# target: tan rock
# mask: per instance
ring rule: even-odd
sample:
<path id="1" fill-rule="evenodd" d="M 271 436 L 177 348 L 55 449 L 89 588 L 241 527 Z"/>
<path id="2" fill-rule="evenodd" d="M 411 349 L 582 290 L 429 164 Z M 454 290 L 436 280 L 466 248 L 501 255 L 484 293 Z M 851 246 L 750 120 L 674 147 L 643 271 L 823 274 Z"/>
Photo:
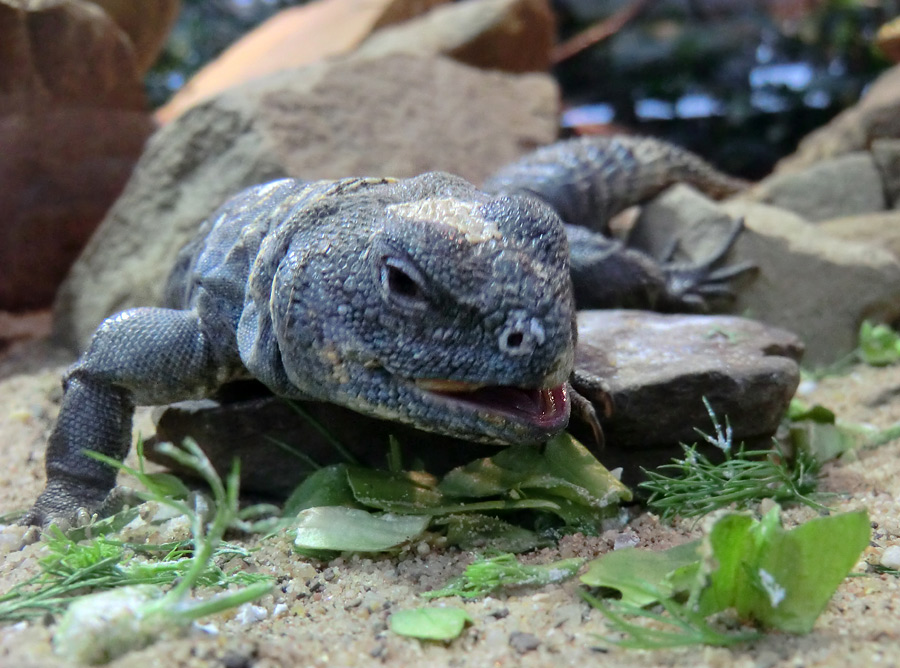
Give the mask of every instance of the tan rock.
<path id="1" fill-rule="evenodd" d="M 873 141 L 880 138 L 900 138 L 900 66 L 894 66 L 877 79 L 859 103 L 841 113 L 828 124 L 814 131 L 801 141 L 796 152 L 779 162 L 776 169 L 780 172 L 799 171 L 821 160 L 851 152 L 868 149 Z"/>
<path id="2" fill-rule="evenodd" d="M 129 39 L 101 9 L 88 3 L 59 0 L 37 4 L 0 0 L 0 42 L 4 58 L 0 71 L 0 221 L 0 309 L 17 310 L 47 306 L 70 265 L 124 185 L 152 127 Z"/>
<path id="3" fill-rule="evenodd" d="M 231 195 L 245 187 L 286 175 L 307 179 L 367 175 L 409 176 L 436 169 L 457 173 L 477 183 L 496 168 L 555 138 L 558 107 L 556 84 L 545 74 L 516 75 L 473 69 L 447 59 L 397 55 L 371 60 L 355 59 L 333 60 L 277 74 L 216 96 L 167 125 L 151 139 L 122 197 L 118 200 L 60 290 L 55 309 L 56 337 L 75 348 L 83 348 L 96 326 L 108 314 L 131 306 L 160 304 L 164 280 L 180 247 L 192 236 L 199 222 Z"/>
<path id="4" fill-rule="evenodd" d="M 352 50 L 376 29 L 411 17 L 448 0 L 315 0 L 304 5 L 283 10 L 238 40 L 216 59 L 204 67 L 165 105 L 156 111 L 156 120 L 161 123 L 168 122 L 199 102 L 230 88 L 278 71 L 310 64 L 329 56 L 344 54 Z"/>
<path id="5" fill-rule="evenodd" d="M 786 173 L 778 172 L 768 177 L 741 197 L 770 204 L 791 211 L 812 222 L 838 217 L 882 211 L 887 207 L 884 184 L 881 171 L 870 153 L 858 151 L 823 160 L 805 169 Z"/>
<path id="6" fill-rule="evenodd" d="M 723 210 L 735 217 L 744 217 L 746 228 L 729 256 L 729 262 L 755 262 L 760 268 L 759 276 L 739 291 L 731 312 L 755 318 L 798 334 L 806 346 L 805 361 L 814 365 L 831 363 L 855 348 L 859 325 L 865 318 L 893 322 L 900 313 L 900 262 L 888 251 L 875 245 L 835 238 L 822 232 L 818 224 L 809 223 L 788 211 L 767 205 L 746 201 L 734 200 L 721 204 Z"/>
<path id="7" fill-rule="evenodd" d="M 820 229 L 837 238 L 852 242 L 861 242 L 880 247 L 892 253 L 895 257 L 900 258 L 900 210 L 889 211 L 834 219 L 818 223 Z"/>
<path id="8" fill-rule="evenodd" d="M 366 40 L 356 52 L 361 56 L 372 56 L 398 52 L 424 55 L 441 54 L 477 67 L 515 72 L 546 71 L 550 66 L 550 54 L 555 38 L 555 19 L 547 0 L 467 0 L 438 7 L 421 16 L 398 25 L 381 29 Z"/>
<path id="9" fill-rule="evenodd" d="M 129 37 L 134 48 L 138 71 L 143 74 L 147 72 L 156 60 L 178 15 L 181 5 L 179 0 L 142 0 L 138 2 L 131 0 L 89 0 L 101 7 Z"/>

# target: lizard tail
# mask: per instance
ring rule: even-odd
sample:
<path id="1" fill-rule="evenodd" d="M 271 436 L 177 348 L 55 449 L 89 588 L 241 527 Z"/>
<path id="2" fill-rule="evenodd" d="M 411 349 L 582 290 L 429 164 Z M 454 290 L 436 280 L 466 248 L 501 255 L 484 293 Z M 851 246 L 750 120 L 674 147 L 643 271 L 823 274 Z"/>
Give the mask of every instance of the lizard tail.
<path id="1" fill-rule="evenodd" d="M 647 137 L 613 136 L 592 136 L 558 142 L 542 148 L 503 168 L 485 182 L 484 190 L 497 194 L 529 194 L 540 198 L 555 208 L 565 222 L 605 232 L 610 218 L 626 208 L 651 198 L 675 183 L 686 183 L 717 199 L 737 193 L 746 188 L 748 183 L 720 172 L 695 154 L 667 142 Z"/>

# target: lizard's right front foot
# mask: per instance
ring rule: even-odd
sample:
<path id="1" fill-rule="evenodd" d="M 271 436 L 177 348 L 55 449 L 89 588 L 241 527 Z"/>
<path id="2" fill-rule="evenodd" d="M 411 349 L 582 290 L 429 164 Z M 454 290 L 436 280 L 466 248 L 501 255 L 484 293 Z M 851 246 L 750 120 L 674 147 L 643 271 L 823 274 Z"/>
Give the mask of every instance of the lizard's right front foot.
<path id="1" fill-rule="evenodd" d="M 661 265 L 665 278 L 665 287 L 657 302 L 658 310 L 680 312 L 707 312 L 710 308 L 710 303 L 714 301 L 727 302 L 733 301 L 737 297 L 730 282 L 740 277 L 757 273 L 760 268 L 749 261 L 733 265 L 717 267 L 726 257 L 744 228 L 743 219 L 733 220 L 732 227 L 722 244 L 710 257 L 703 261 L 695 263 L 686 263 L 672 262 L 671 258 L 677 247 L 676 241 L 664 256 Z"/>
<path id="2" fill-rule="evenodd" d="M 101 492 L 97 493 L 76 484 L 72 481 L 50 480 L 30 510 L 20 519 L 20 524 L 47 528 L 52 524 L 59 526 L 63 531 L 73 527 L 82 526 L 90 521 L 94 514 L 103 506 L 107 495 Z"/>

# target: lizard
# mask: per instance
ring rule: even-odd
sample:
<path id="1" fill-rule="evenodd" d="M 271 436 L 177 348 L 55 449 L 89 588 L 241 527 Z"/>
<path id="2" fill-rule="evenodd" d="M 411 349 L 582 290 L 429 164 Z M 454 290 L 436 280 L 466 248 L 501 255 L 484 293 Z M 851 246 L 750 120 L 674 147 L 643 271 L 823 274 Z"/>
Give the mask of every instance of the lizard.
<path id="1" fill-rule="evenodd" d="M 47 485 L 21 522 L 36 525 L 68 521 L 80 510 L 99 511 L 115 485 L 115 469 L 83 454 L 86 449 L 122 460 L 129 450 L 134 406 L 160 404 L 207 396 L 230 381 L 253 377 L 281 397 L 334 402 L 365 414 L 472 441 L 495 443 L 541 443 L 567 426 L 576 392 L 572 389 L 577 293 L 587 295 L 591 304 L 697 309 L 711 297 L 728 296 L 728 281 L 747 267 L 715 268 L 739 232 L 739 224 L 720 253 L 698 266 L 663 264 L 606 237 L 609 216 L 682 180 L 722 195 L 740 186 L 692 154 L 657 139 L 618 137 L 567 141 L 547 147 L 496 173 L 480 189 L 458 177 L 436 171 L 408 179 L 359 178 L 306 182 L 290 178 L 254 186 L 234 196 L 200 225 L 196 237 L 180 252 L 168 281 L 164 306 L 133 308 L 107 318 L 98 328 L 87 351 L 65 372 L 60 413 L 49 439 L 45 462 Z"/>

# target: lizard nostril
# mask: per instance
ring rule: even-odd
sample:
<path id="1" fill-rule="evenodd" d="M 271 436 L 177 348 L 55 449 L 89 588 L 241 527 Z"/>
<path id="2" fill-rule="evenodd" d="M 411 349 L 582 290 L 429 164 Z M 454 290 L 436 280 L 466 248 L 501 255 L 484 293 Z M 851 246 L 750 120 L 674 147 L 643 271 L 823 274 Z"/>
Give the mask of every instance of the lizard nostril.
<path id="1" fill-rule="evenodd" d="M 514 356 L 529 355 L 538 347 L 545 343 L 546 335 L 543 327 L 539 320 L 522 311 L 516 311 L 511 313 L 507 321 L 507 325 L 499 334 L 499 347 L 503 353 Z"/>
<path id="2" fill-rule="evenodd" d="M 515 332 L 507 335 L 507 348 L 517 348 L 521 346 L 524 340 L 524 335 L 520 332 Z"/>

